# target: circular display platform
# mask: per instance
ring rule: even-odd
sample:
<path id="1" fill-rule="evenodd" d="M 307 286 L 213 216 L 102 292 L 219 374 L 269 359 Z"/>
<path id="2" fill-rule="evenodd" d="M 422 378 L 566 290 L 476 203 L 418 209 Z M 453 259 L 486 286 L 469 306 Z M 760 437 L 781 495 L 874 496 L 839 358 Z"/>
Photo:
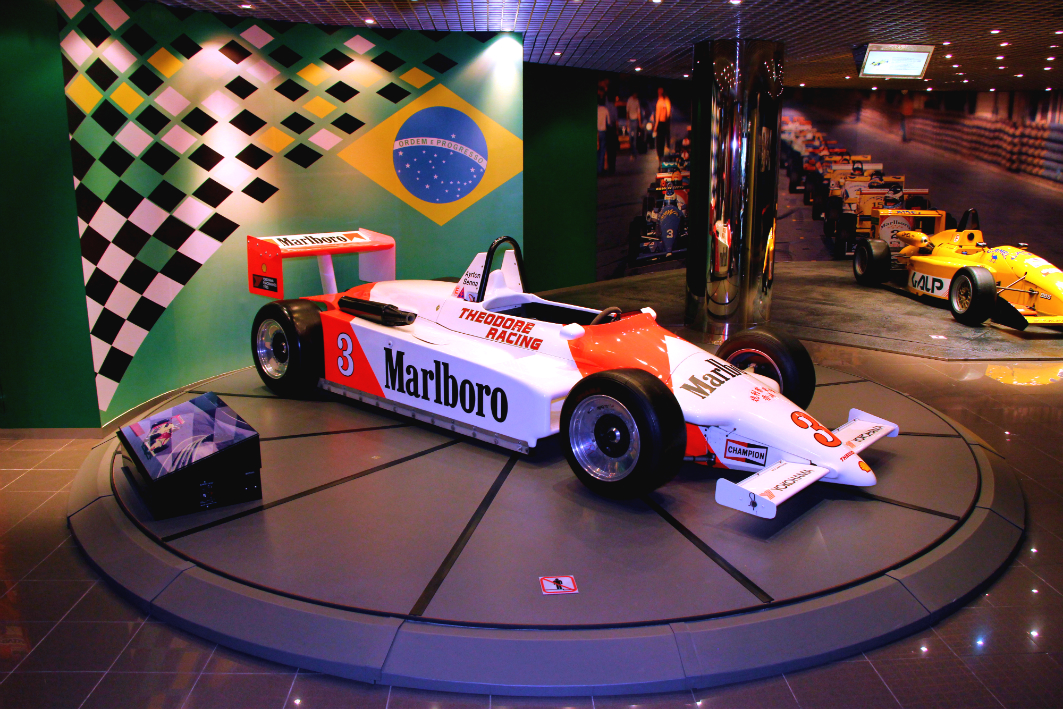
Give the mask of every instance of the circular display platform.
<path id="1" fill-rule="evenodd" d="M 1023 534 L 1025 507 L 1016 479 L 992 467 L 981 440 L 941 414 L 902 394 L 857 377 L 818 367 L 818 390 L 809 411 L 829 428 L 842 424 L 854 406 L 899 423 L 902 433 L 863 452 L 879 479 L 872 489 L 816 483 L 782 506 L 775 520 L 759 519 L 714 503 L 716 470 L 688 463 L 675 480 L 644 499 L 618 503 L 593 496 L 574 477 L 555 442 L 547 441 L 531 456 L 517 455 L 349 401 L 278 399 L 262 386 L 253 368 L 235 372 L 160 404 L 161 409 L 213 390 L 261 434 L 263 500 L 161 521 L 154 520 L 130 483 L 116 439 L 97 446 L 73 484 L 68 521 L 78 541 L 101 572 L 157 617 L 222 644 L 273 660 L 364 681 L 455 691 L 547 695 L 660 691 L 733 682 L 837 659 L 910 633 L 947 613 L 1005 564 Z M 546 594 L 539 580 L 572 576 L 578 593 Z"/>

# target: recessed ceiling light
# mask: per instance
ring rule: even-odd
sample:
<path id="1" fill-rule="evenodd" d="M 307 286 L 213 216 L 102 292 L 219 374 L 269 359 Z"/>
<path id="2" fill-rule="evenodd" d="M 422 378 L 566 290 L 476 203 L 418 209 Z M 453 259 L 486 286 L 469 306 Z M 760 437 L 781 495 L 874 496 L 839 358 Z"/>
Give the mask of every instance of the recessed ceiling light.
<path id="1" fill-rule="evenodd" d="M 877 86 L 873 86 L 872 88 L 871 86 L 871 90 L 877 90 Z"/>
<path id="2" fill-rule="evenodd" d="M 555 56 L 561 56 L 562 53 L 560 51 L 556 51 L 552 54 Z"/>
<path id="3" fill-rule="evenodd" d="M 997 60 L 1002 60 L 1006 57 L 1003 55 L 1001 55 L 996 57 Z"/>
<path id="4" fill-rule="evenodd" d="M 1055 31 L 1055 34 L 1058 35 L 1063 35 L 1063 30 L 1059 30 L 1061 31 Z"/>
<path id="5" fill-rule="evenodd" d="M 999 34 L 1000 32 L 1000 30 L 991 30 L 990 33 L 993 34 Z"/>
<path id="6" fill-rule="evenodd" d="M 242 4 L 238 6 L 242 9 L 253 9 L 253 6 L 249 4 Z"/>
<path id="7" fill-rule="evenodd" d="M 999 66 L 998 69 L 1002 70 L 1006 69 L 1006 66 Z"/>
<path id="8" fill-rule="evenodd" d="M 952 64 L 953 68 L 958 68 L 961 66 L 958 64 Z"/>
<path id="9" fill-rule="evenodd" d="M 931 92 L 933 90 L 932 87 L 928 87 L 926 90 L 929 92 Z"/>
<path id="10" fill-rule="evenodd" d="M 683 77 L 685 78 L 689 78 L 690 75 L 688 74 L 684 74 Z"/>
<path id="11" fill-rule="evenodd" d="M 637 66 L 636 68 L 635 66 L 635 71 L 637 72 L 642 70 L 642 68 Z"/>
<path id="12" fill-rule="evenodd" d="M 951 45 L 951 41 L 944 41 L 942 44 L 945 46 L 947 46 Z"/>
<path id="13" fill-rule="evenodd" d="M 1025 75 L 1021 73 L 1015 75 L 1016 77 L 1021 78 Z"/>
<path id="14" fill-rule="evenodd" d="M 799 85 L 800 87 L 804 87 L 805 85 L 805 83 L 800 83 Z"/>
<path id="15" fill-rule="evenodd" d="M 1001 45 L 999 46 L 1004 47 L 1008 46 L 1011 44 L 1008 42 L 1003 42 L 999 44 Z"/>
<path id="16" fill-rule="evenodd" d="M 990 88 L 989 90 L 990 92 L 994 92 L 997 90 L 994 88 Z"/>
<path id="17" fill-rule="evenodd" d="M 1044 89 L 1047 91 L 1051 91 L 1052 90 L 1049 86 L 1049 88 Z"/>
<path id="18" fill-rule="evenodd" d="M 1055 59 L 1054 55 L 1046 58 L 1048 59 L 1046 60 L 1050 61 L 1054 61 Z"/>
<path id="19" fill-rule="evenodd" d="M 1051 67 L 1045 67 L 1042 69 L 1046 70 L 1046 71 L 1051 69 Z"/>
<path id="20" fill-rule="evenodd" d="M 730 4 L 734 5 L 738 5 L 742 3 L 740 2 L 743 0 L 729 0 Z"/>
<path id="21" fill-rule="evenodd" d="M 845 76 L 846 81 L 847 80 L 851 79 L 851 76 Z"/>
<path id="22" fill-rule="evenodd" d="M 653 0 L 651 1 L 655 4 L 659 4 L 663 1 L 661 0 Z"/>
<path id="23" fill-rule="evenodd" d="M 628 61 L 629 63 L 633 63 L 637 61 L 636 59 L 629 59 Z"/>
<path id="24" fill-rule="evenodd" d="M 969 83 L 969 80 L 964 79 L 963 82 L 964 83 Z"/>
<path id="25" fill-rule="evenodd" d="M 375 20 L 371 18 L 366 18 L 365 21 L 366 24 L 375 24 Z"/>

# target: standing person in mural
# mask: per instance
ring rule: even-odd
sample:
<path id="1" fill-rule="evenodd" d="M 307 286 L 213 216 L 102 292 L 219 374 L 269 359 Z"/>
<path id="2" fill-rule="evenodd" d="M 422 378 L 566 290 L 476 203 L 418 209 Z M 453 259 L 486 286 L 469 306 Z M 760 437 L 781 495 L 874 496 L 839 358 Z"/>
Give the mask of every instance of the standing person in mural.
<path id="1" fill-rule="evenodd" d="M 626 102 L 626 114 L 628 129 L 630 140 L 629 142 L 630 146 L 631 160 L 635 160 L 637 155 L 638 149 L 637 144 L 642 122 L 642 112 L 640 103 L 637 92 L 633 92 Z"/>
<path id="2" fill-rule="evenodd" d="M 902 94 L 900 108 L 900 124 L 902 136 L 902 142 L 908 142 L 907 129 L 907 119 L 913 115 L 914 111 L 914 102 L 907 90 L 902 90 Z"/>
<path id="3" fill-rule="evenodd" d="M 606 102 L 604 93 L 599 92 L 597 115 L 598 145 L 597 152 L 597 172 L 600 176 L 604 172 L 607 147 L 607 130 L 609 126 L 610 116 L 609 112 L 605 104 Z"/>
<path id="4" fill-rule="evenodd" d="M 654 117 L 654 131 L 656 138 L 656 150 L 659 161 L 662 161 L 670 142 L 670 125 L 672 110 L 670 99 L 667 96 L 663 87 L 658 89 L 658 97 L 655 108 Z"/>

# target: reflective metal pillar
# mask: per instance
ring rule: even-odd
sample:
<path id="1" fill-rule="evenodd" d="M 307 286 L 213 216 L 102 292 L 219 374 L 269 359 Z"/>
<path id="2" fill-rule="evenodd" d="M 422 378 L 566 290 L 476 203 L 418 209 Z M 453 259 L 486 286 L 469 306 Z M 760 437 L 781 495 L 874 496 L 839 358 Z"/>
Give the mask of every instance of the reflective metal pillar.
<path id="1" fill-rule="evenodd" d="M 686 324 L 690 328 L 724 336 L 769 319 L 774 263 L 774 244 L 777 198 L 779 134 L 782 99 L 783 43 L 757 40 L 718 40 L 699 43 L 694 46 L 692 140 L 688 242 Z"/>

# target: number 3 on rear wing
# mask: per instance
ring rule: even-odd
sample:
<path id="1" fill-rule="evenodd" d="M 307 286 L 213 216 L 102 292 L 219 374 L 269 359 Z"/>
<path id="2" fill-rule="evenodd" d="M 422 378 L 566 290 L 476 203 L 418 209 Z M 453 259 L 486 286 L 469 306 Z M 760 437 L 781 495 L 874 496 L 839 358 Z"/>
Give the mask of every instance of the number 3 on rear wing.
<path id="1" fill-rule="evenodd" d="M 284 298 L 283 260 L 296 257 L 317 256 L 323 292 L 327 294 L 337 292 L 332 260 L 332 254 L 359 253 L 359 279 L 369 282 L 394 280 L 396 276 L 395 241 L 392 237 L 361 228 L 355 231 L 261 237 L 247 236 L 248 280 L 249 291 L 253 294 L 280 299 Z"/>

